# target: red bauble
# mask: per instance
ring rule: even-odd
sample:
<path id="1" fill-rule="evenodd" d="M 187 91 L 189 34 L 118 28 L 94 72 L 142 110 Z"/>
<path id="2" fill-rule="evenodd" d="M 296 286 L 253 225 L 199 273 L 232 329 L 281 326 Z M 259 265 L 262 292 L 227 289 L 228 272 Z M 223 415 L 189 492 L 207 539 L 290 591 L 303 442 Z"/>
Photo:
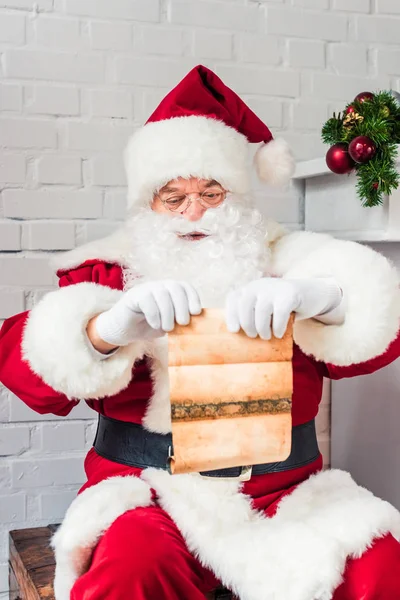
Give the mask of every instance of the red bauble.
<path id="1" fill-rule="evenodd" d="M 367 162 L 375 155 L 376 151 L 376 145 L 369 137 L 365 136 L 358 136 L 350 142 L 348 149 L 350 156 L 355 162 L 363 164 Z"/>
<path id="2" fill-rule="evenodd" d="M 366 101 L 367 100 L 371 100 L 374 98 L 374 94 L 370 92 L 362 92 L 355 97 L 355 101 L 361 102 L 361 103 Z"/>
<path id="3" fill-rule="evenodd" d="M 326 155 L 326 163 L 329 169 L 333 172 L 337 174 L 343 174 L 348 173 L 352 170 L 354 166 L 354 162 L 349 155 L 348 148 L 346 144 L 342 143 L 337 143 L 331 147 L 328 151 Z"/>
<path id="4" fill-rule="evenodd" d="M 379 186 L 379 183 L 378 182 L 374 182 L 372 185 L 372 186 L 374 190 L 378 190 Z"/>
<path id="5" fill-rule="evenodd" d="M 350 105 L 345 111 L 346 114 L 350 114 L 355 112 L 355 110 L 354 106 Z"/>

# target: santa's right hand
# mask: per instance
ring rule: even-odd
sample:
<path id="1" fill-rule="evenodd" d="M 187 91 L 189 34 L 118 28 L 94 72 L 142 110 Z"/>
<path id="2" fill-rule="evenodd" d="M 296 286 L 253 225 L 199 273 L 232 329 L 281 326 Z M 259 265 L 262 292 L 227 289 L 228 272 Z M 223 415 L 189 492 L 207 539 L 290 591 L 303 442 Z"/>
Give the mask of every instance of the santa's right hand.
<path id="1" fill-rule="evenodd" d="M 153 339 L 173 330 L 175 323 L 182 325 L 189 324 L 191 315 L 201 314 L 201 305 L 199 296 L 194 287 L 184 281 L 168 280 L 159 280 L 141 283 L 128 290 L 112 308 L 97 317 L 95 326 L 98 334 L 105 342 L 117 346 L 125 345 L 133 341 L 142 339 Z"/>

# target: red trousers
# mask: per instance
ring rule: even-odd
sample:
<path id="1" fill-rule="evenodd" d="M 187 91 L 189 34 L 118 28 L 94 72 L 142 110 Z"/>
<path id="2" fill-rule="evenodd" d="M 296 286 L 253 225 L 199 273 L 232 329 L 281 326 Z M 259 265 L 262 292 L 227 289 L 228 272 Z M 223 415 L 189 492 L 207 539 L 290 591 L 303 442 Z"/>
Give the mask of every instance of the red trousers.
<path id="1" fill-rule="evenodd" d="M 71 592 L 71 600 L 204 600 L 205 594 L 219 585 L 213 574 L 202 566 L 189 552 L 179 531 L 168 515 L 158 505 L 129 511 L 117 519 L 103 536 L 96 548 L 89 571 L 77 580 Z M 348 561 L 343 581 L 331 600 L 400 600 L 400 544 L 390 535 L 375 541 L 373 545 L 361 558 Z"/>

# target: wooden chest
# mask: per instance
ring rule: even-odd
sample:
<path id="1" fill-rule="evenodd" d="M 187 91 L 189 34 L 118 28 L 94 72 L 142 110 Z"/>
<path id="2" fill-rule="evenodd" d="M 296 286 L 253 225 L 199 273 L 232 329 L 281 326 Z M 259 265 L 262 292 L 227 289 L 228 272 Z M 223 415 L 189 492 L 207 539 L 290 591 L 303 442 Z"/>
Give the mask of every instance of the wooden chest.
<path id="1" fill-rule="evenodd" d="M 50 525 L 46 527 L 33 528 L 11 531 L 9 535 L 9 568 L 10 600 L 54 600 L 53 584 L 55 568 L 55 561 L 53 552 L 50 546 L 50 538 L 59 525 Z M 227 600 L 233 597 L 226 590 L 217 590 L 208 596 L 209 600 Z"/>
<path id="2" fill-rule="evenodd" d="M 9 535 L 9 570 L 10 600 L 54 600 L 53 583 L 55 567 L 55 561 L 53 552 L 49 545 L 51 537 L 57 526 L 51 526 L 11 531 Z"/>

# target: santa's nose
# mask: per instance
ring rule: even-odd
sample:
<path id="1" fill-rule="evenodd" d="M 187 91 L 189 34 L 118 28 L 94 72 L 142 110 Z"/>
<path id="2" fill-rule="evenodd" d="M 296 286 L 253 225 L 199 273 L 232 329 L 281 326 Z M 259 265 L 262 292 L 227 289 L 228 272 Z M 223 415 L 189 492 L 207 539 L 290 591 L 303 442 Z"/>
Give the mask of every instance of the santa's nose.
<path id="1" fill-rule="evenodd" d="M 198 201 L 192 201 L 186 210 L 181 214 L 185 219 L 189 221 L 196 221 L 200 220 L 208 209 L 207 207 L 203 207 Z"/>

